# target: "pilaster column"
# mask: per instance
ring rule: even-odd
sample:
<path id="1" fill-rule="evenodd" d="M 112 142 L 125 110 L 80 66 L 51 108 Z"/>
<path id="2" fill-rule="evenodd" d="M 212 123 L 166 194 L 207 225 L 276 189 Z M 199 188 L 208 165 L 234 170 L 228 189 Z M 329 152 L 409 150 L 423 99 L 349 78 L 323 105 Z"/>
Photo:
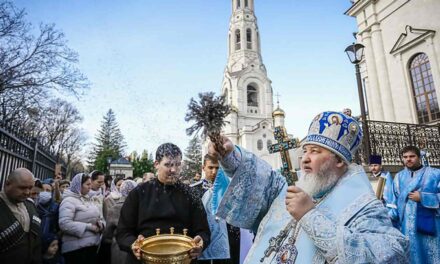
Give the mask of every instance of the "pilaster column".
<path id="1" fill-rule="evenodd" d="M 371 26 L 371 38 L 374 56 L 376 65 L 379 87 L 381 94 L 381 98 L 385 121 L 396 121 L 395 117 L 394 102 L 393 104 L 392 92 L 390 86 L 387 62 L 385 57 L 385 53 L 380 25 L 377 23 Z"/>
<path id="2" fill-rule="evenodd" d="M 368 79 L 368 86 L 366 90 L 367 96 L 369 118 L 372 120 L 384 120 L 384 116 L 382 103 L 381 98 L 381 92 L 379 86 L 375 61 L 371 39 L 371 33 L 366 31 L 361 34 L 363 45 L 364 43 L 365 48 L 365 61 L 367 69 Z"/>

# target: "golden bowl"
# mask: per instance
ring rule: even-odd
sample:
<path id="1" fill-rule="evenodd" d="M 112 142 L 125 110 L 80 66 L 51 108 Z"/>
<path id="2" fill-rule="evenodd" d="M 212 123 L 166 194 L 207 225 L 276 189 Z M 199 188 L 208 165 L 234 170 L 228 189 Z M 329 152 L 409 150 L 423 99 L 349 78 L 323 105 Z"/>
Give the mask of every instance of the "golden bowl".
<path id="1" fill-rule="evenodd" d="M 154 264 L 158 263 L 165 264 L 190 264 L 191 258 L 189 254 L 189 250 L 194 247 L 194 243 L 192 238 L 188 236 L 184 235 L 176 234 L 160 234 L 162 235 L 157 235 L 146 238 L 142 241 L 139 244 L 141 251 L 141 259 L 143 263 L 148 264 Z"/>

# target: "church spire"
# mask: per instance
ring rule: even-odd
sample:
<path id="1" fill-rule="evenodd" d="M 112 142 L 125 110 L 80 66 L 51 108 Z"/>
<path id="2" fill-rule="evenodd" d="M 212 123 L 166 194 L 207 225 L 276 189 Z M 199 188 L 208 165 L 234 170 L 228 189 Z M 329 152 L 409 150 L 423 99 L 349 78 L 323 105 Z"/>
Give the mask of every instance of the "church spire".
<path id="1" fill-rule="evenodd" d="M 241 70 L 242 67 L 250 66 L 250 61 L 255 61 L 252 67 L 263 65 L 262 62 L 260 52 L 260 43 L 258 26 L 256 17 L 254 13 L 254 0 L 232 0 L 232 15 L 230 20 L 229 33 L 229 52 L 228 65 L 231 71 Z M 236 59 L 240 60 L 239 58 L 243 59 L 239 63 Z"/>
<path id="2" fill-rule="evenodd" d="M 267 146 L 272 145 L 273 137 L 273 93 L 270 80 L 267 76 L 266 69 L 262 61 L 260 45 L 260 38 L 257 23 L 257 19 L 254 12 L 254 0 L 232 0 L 232 13 L 229 24 L 228 55 L 227 67 L 225 67 L 224 76 L 222 84 L 222 94 L 226 96 L 227 102 L 232 108 L 230 115 L 226 119 L 227 123 L 224 128 L 224 134 L 230 138 L 233 142 L 247 149 L 256 151 L 260 157 L 268 162 L 273 166 L 279 166 L 279 158 L 268 153 Z"/>

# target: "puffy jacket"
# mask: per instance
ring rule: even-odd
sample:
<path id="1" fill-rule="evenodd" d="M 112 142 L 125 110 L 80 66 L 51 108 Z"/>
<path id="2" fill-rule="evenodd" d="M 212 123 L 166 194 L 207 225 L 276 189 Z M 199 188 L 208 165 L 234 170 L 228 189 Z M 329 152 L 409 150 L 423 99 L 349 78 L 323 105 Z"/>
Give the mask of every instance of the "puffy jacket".
<path id="1" fill-rule="evenodd" d="M 103 225 L 102 213 L 95 203 L 87 196 L 82 196 L 67 189 L 64 193 L 63 200 L 59 209 L 59 224 L 60 228 L 63 233 L 62 238 L 62 253 L 64 253 L 80 249 L 86 247 L 100 244 L 100 233 L 96 233 L 89 230 L 86 228 L 92 224 L 97 224 L 98 222 Z"/>

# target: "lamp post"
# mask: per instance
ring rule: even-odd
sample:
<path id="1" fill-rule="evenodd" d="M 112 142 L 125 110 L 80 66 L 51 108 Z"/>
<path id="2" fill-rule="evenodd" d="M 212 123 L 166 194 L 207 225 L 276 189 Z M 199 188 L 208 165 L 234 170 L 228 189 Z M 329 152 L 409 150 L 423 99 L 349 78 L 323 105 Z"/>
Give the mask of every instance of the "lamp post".
<path id="1" fill-rule="evenodd" d="M 107 158 L 108 172 L 110 176 L 110 165 L 112 161 L 112 157 L 110 156 L 108 157 Z"/>
<path id="2" fill-rule="evenodd" d="M 365 47 L 361 44 L 357 43 L 353 43 L 353 44 L 347 47 L 345 51 L 351 63 L 355 65 L 357 84 L 361 114 L 363 128 L 366 160 L 367 158 L 367 161 L 370 154 L 370 139 L 367 119 L 366 114 L 365 102 L 364 97 L 359 63 L 361 62 L 364 54 L 364 49 Z"/>

